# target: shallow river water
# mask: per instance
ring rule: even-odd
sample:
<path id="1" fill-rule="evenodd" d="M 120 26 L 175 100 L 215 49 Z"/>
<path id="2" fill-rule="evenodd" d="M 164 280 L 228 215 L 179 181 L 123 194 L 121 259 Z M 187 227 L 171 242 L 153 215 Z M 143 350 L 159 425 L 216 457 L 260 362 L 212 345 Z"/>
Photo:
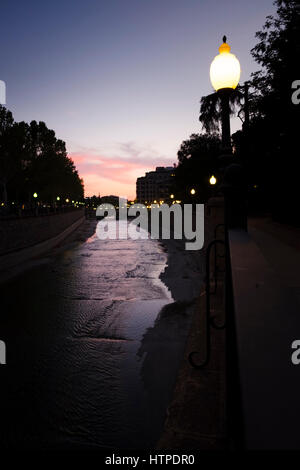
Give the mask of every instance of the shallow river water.
<path id="1" fill-rule="evenodd" d="M 167 262 L 167 255 L 162 245 L 156 240 L 99 240 L 95 233 L 84 242 L 70 246 L 54 256 L 46 258 L 24 273 L 0 286 L 1 303 L 0 336 L 7 344 L 7 366 L 1 366 L 1 442 L 5 446 L 52 448 L 148 448 L 154 446 L 161 432 L 183 350 L 186 336 L 186 320 L 172 312 L 173 298 L 159 277 Z"/>

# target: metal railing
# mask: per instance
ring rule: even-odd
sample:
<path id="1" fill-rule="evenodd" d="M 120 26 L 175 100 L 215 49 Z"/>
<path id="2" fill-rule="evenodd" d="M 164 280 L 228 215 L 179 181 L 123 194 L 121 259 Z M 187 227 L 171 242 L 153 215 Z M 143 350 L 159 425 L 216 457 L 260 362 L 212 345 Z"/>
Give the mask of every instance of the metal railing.
<path id="1" fill-rule="evenodd" d="M 211 339 L 212 329 L 222 329 L 226 328 L 225 339 L 225 349 L 226 365 L 225 369 L 226 379 L 226 406 L 228 442 L 229 447 L 235 449 L 243 449 L 245 445 L 244 442 L 244 426 L 241 402 L 240 379 L 237 350 L 237 342 L 234 311 L 234 302 L 232 282 L 231 264 L 228 237 L 228 233 L 225 226 L 225 241 L 220 239 L 215 239 L 208 245 L 206 255 L 206 279 L 205 292 L 206 298 L 205 321 L 205 344 L 204 357 L 199 364 L 195 358 L 200 356 L 200 351 L 193 351 L 189 354 L 188 359 L 191 366 L 196 369 L 203 369 L 209 364 L 211 357 Z M 220 272 L 224 272 L 224 294 L 225 306 L 224 310 L 225 314 L 224 322 L 218 325 L 215 321 L 215 318 L 211 316 L 211 295 L 215 294 L 218 288 L 217 277 Z M 211 292 L 211 279 L 210 258 L 213 247 L 215 250 L 215 262 L 217 258 L 224 258 L 225 264 L 225 269 L 221 270 L 215 264 L 214 275 L 214 288 Z M 218 254 L 217 249 L 217 245 L 223 245 L 225 249 L 224 254 Z M 223 224 L 219 224 L 215 229 L 214 234 L 216 237 L 218 229 Z"/>
<path id="2" fill-rule="evenodd" d="M 62 206 L 45 206 L 27 207 L 23 208 L 19 206 L 15 205 L 10 207 L 0 208 L 0 221 L 19 219 L 34 217 L 46 216 L 70 212 L 80 209 L 84 206 L 75 207 L 73 206 L 66 206 L 68 205 Z"/>
<path id="3" fill-rule="evenodd" d="M 225 242 L 220 239 L 216 239 L 209 243 L 206 252 L 206 285 L 205 290 L 206 300 L 205 323 L 206 321 L 205 330 L 206 342 L 204 358 L 200 364 L 197 364 L 193 358 L 200 353 L 197 351 L 193 351 L 189 354 L 188 359 L 191 365 L 195 368 L 200 369 L 204 367 L 209 363 L 211 354 L 211 327 L 219 330 L 225 328 L 226 324 L 226 317 L 222 324 L 218 325 L 215 321 L 215 317 L 211 317 L 211 295 L 216 294 L 217 290 L 217 285 L 218 269 L 216 263 L 217 256 L 218 256 L 216 247 L 219 243 L 225 247 Z M 210 255 L 213 247 L 215 248 L 215 259 L 214 282 L 214 289 L 215 290 L 211 291 Z M 225 284 L 226 282 L 226 275 L 225 277 Z M 225 255 L 220 256 L 224 257 Z M 216 232 L 217 226 L 215 232 Z"/>

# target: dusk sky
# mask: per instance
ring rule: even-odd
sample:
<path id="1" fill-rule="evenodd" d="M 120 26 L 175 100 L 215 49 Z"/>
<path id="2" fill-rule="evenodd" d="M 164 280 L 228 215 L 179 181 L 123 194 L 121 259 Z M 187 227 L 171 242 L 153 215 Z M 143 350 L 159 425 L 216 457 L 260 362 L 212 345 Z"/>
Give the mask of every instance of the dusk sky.
<path id="1" fill-rule="evenodd" d="M 156 166 L 172 165 L 177 159 L 177 151 L 182 141 L 202 129 L 198 120 L 200 97 L 212 92 L 209 76 L 209 68 L 225 33 L 234 53 L 239 58 L 242 70 L 241 82 L 247 80 L 252 72 L 259 68 L 250 55 L 250 50 L 257 42 L 254 33 L 262 28 L 266 16 L 274 12 L 273 0 L 228 0 L 224 2 L 213 0 L 123 0 L 97 1 L 93 0 L 11 1 L 1 0 L 1 56 L 0 79 L 7 83 L 7 106 L 13 113 L 16 121 L 44 120 L 48 127 L 54 129 L 58 137 L 64 140 L 80 174 L 84 178 L 86 195 L 99 194 L 115 194 L 135 198 L 135 179 Z M 237 129 L 240 125 L 237 119 L 232 122 L 232 130 Z"/>

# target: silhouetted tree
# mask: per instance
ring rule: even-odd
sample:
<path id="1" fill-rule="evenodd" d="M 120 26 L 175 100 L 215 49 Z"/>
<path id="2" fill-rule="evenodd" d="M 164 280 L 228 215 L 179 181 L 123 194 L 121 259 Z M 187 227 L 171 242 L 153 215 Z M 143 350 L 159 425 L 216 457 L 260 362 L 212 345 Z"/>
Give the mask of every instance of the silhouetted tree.
<path id="1" fill-rule="evenodd" d="M 10 141 L 9 134 L 14 122 L 14 120 L 11 112 L 4 107 L 0 105 L 0 181 L 2 189 L 3 199 L 6 204 L 8 198 L 7 191 L 7 185 L 11 177 L 13 171 L 14 161 L 10 158 L 9 143 Z"/>
<path id="2" fill-rule="evenodd" d="M 217 159 L 221 150 L 221 140 L 217 134 L 192 134 L 188 140 L 183 141 L 177 154 L 179 163 L 175 171 L 175 186 L 174 191 L 176 198 L 185 201 L 191 200 L 192 201 L 199 200 L 203 203 L 208 198 L 211 193 L 209 179 L 212 174 L 218 176 L 218 163 Z M 196 195 L 191 198 L 190 191 L 192 188 L 196 189 Z"/>
<path id="3" fill-rule="evenodd" d="M 292 103 L 292 82 L 300 78 L 298 72 L 298 59 L 300 51 L 300 42 L 299 38 L 300 24 L 299 3 L 293 0 L 288 1 L 276 0 L 277 8 L 276 16 L 268 16 L 262 30 L 256 33 L 259 42 L 251 51 L 254 58 L 262 67 L 260 71 L 253 73 L 251 83 L 255 98 L 252 104 L 253 113 L 248 131 L 241 133 L 237 133 L 233 136 L 234 144 L 237 154 L 243 161 L 248 173 L 250 187 L 263 198 L 277 220 L 300 224 L 298 205 L 298 174 L 296 170 L 297 164 L 298 133 L 300 113 L 300 106 Z"/>
<path id="4" fill-rule="evenodd" d="M 220 95 L 216 92 L 212 93 L 212 94 L 202 97 L 200 101 L 200 114 L 199 119 L 202 124 L 205 131 L 209 134 L 214 134 L 220 132 L 221 117 L 221 104 Z M 241 108 L 241 103 L 243 99 L 243 94 L 240 87 L 237 87 L 230 95 L 230 105 L 231 115 L 235 115 L 237 111 L 237 107 Z"/>
<path id="5" fill-rule="evenodd" d="M 62 140 L 56 138 L 54 131 L 47 128 L 46 123 L 33 121 L 29 125 L 23 122 L 18 123 L 14 122 L 11 112 L 0 106 L 0 179 L 4 202 L 7 203 L 8 195 L 19 201 L 29 201 L 35 191 L 39 194 L 39 199 L 45 202 L 54 202 L 59 195 L 63 201 L 67 198 L 77 200 L 82 199 L 84 195 L 83 181 L 79 176 L 73 161 L 68 157 L 65 144 Z"/>

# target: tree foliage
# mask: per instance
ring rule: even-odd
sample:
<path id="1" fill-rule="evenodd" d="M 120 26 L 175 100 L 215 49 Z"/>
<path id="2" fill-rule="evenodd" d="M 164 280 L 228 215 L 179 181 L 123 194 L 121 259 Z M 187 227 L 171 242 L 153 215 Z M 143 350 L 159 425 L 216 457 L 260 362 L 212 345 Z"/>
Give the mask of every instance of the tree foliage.
<path id="1" fill-rule="evenodd" d="M 200 101 L 200 114 L 199 119 L 206 133 L 211 134 L 220 133 L 221 111 L 221 104 L 220 95 L 216 92 L 212 93 L 212 94 L 202 97 Z M 240 108 L 243 97 L 243 94 L 240 87 L 237 87 L 230 95 L 230 114 L 235 115 L 239 106 Z"/>
<path id="2" fill-rule="evenodd" d="M 252 55 L 262 69 L 252 74 L 251 85 L 254 91 L 256 112 L 252 118 L 249 129 L 239 140 L 237 149 L 250 171 L 253 183 L 259 181 L 263 192 L 267 195 L 269 204 L 274 215 L 278 220 L 299 223 L 299 212 L 296 206 L 298 181 L 296 169 L 297 165 L 298 132 L 300 113 L 300 106 L 292 103 L 292 84 L 296 79 L 300 79 L 298 64 L 300 49 L 300 16 L 299 3 L 292 0 L 287 1 L 278 0 L 274 3 L 277 7 L 276 15 L 268 16 L 262 30 L 256 33 L 259 43 L 251 50 Z"/>
<path id="3" fill-rule="evenodd" d="M 57 196 L 71 198 L 77 200 L 83 198 L 83 182 L 80 178 L 72 160 L 68 157 L 65 144 L 62 140 L 56 138 L 54 131 L 47 128 L 46 123 L 33 121 L 29 124 L 22 122 L 14 122 L 11 112 L 0 105 L 0 181 L 2 188 L 2 199 L 6 202 L 8 198 L 24 202 L 30 200 L 34 192 L 38 192 L 40 200 L 47 202 L 53 202 Z"/>
<path id="4" fill-rule="evenodd" d="M 204 202 L 210 196 L 210 190 L 209 179 L 212 174 L 218 174 L 217 163 L 217 158 L 220 153 L 221 145 L 221 141 L 218 135 L 214 134 L 192 134 L 189 139 L 183 141 L 177 154 L 179 163 L 176 169 L 175 173 L 176 197 L 184 201 L 191 199 L 190 195 L 190 189 L 195 188 L 197 196 L 192 199 L 194 200 L 198 199 Z"/>

